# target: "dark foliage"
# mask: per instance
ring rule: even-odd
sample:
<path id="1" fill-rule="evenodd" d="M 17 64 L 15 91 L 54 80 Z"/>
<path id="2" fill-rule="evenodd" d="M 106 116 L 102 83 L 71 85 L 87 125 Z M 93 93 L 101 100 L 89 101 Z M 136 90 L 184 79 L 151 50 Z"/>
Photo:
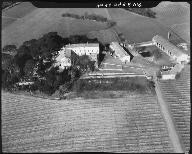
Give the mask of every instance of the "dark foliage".
<path id="1" fill-rule="evenodd" d="M 3 53 L 1 54 L 2 56 L 2 62 L 1 60 L 2 64 L 2 69 L 4 70 L 8 69 L 7 68 L 10 64 L 13 59 L 13 57 L 12 56 L 8 54 Z"/>
<path id="2" fill-rule="evenodd" d="M 91 14 L 88 14 L 86 11 L 85 14 L 81 16 L 76 14 L 68 13 L 66 13 L 62 14 L 62 17 L 69 17 L 77 19 L 87 20 L 91 20 L 101 22 L 106 22 L 108 27 L 108 28 L 112 27 L 116 25 L 116 22 L 111 20 L 109 20 L 106 18 L 100 15 L 94 14 L 95 13 Z"/>
<path id="3" fill-rule="evenodd" d="M 134 91 L 145 92 L 147 89 L 147 87 L 151 89 L 152 89 L 154 84 L 150 82 L 143 78 L 135 77 L 137 78 L 128 78 L 124 79 L 120 78 L 102 79 L 97 79 L 97 81 L 93 80 L 86 79 L 82 80 L 78 80 L 74 83 L 73 90 L 79 92 L 95 90 L 121 90 Z M 108 81 L 110 82 L 105 82 Z"/>
<path id="4" fill-rule="evenodd" d="M 33 72 L 35 64 L 35 61 L 32 59 L 28 60 L 27 60 L 25 64 L 24 69 L 25 76 L 29 77 L 30 79 L 33 75 Z"/>
<path id="5" fill-rule="evenodd" d="M 79 78 L 84 72 L 88 71 L 94 71 L 95 67 L 95 62 L 91 61 L 88 56 L 84 55 L 82 56 L 78 56 L 72 52 L 71 54 L 72 66 L 70 69 L 65 70 L 62 72 L 58 72 L 58 67 L 52 67 L 54 61 L 53 56 L 60 48 L 67 44 L 72 43 L 98 43 L 98 39 L 90 39 L 85 36 L 77 35 L 71 36 L 68 38 L 63 38 L 59 36 L 56 32 L 51 32 L 46 34 L 42 37 L 38 39 L 33 39 L 25 42 L 17 49 L 17 53 L 14 57 L 3 53 L 2 59 L 3 58 L 2 62 L 3 66 L 3 77 L 2 79 L 3 87 L 8 89 L 13 87 L 15 83 L 20 81 L 21 79 L 34 81 L 34 85 L 32 85 L 26 88 L 26 86 L 20 87 L 21 90 L 25 90 L 29 89 L 33 91 L 34 90 L 39 90 L 47 94 L 53 94 L 57 89 L 58 91 L 60 86 L 65 85 L 63 91 L 67 91 L 65 88 L 69 88 L 72 83 Z M 37 74 L 33 77 L 34 69 L 35 67 Z M 104 49 L 104 45 L 100 45 L 100 49 Z M 8 46 L 14 48 L 14 46 Z"/>
<path id="6" fill-rule="evenodd" d="M 12 52 L 12 53 L 16 52 L 17 48 L 16 45 L 7 45 L 3 47 L 3 52 L 7 53 L 8 52 Z"/>
<path id="7" fill-rule="evenodd" d="M 148 8 L 124 8 L 127 10 L 141 15 L 152 18 L 156 18 L 156 13 L 150 9 Z"/>
<path id="8" fill-rule="evenodd" d="M 2 88 L 9 90 L 10 89 L 13 87 L 14 83 L 18 82 L 21 76 L 19 66 L 14 62 L 16 61 L 12 60 L 11 61 L 7 67 L 5 68 L 7 69 L 2 70 Z"/>
<path id="9" fill-rule="evenodd" d="M 143 52 L 140 54 L 144 57 L 151 57 L 152 53 L 151 55 L 151 52 Z"/>

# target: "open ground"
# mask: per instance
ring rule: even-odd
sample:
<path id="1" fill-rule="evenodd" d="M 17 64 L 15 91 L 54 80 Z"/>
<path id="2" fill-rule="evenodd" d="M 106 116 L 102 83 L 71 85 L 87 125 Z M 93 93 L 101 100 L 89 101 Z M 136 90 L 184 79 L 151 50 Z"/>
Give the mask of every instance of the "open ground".
<path id="1" fill-rule="evenodd" d="M 106 30 L 106 25 L 98 22 L 90 21 L 84 21 L 67 18 L 63 18 L 61 15 L 66 12 L 71 13 L 82 15 L 86 12 L 90 14 L 95 13 L 103 16 L 113 20 L 117 22 L 117 27 L 126 38 L 126 39 L 136 43 L 151 40 L 154 35 L 158 34 L 167 37 L 167 32 L 170 30 L 163 23 L 170 26 L 174 24 L 178 24 L 182 22 L 184 18 L 189 21 L 186 11 L 180 11 L 180 18 L 172 15 L 171 20 L 172 21 L 168 20 L 167 14 L 170 14 L 169 7 L 166 7 L 164 14 L 158 13 L 159 15 L 157 19 L 153 19 L 146 17 L 144 17 L 120 8 L 99 9 L 95 8 L 88 8 L 84 9 L 78 8 L 37 8 L 28 2 L 24 2 L 10 9 L 3 11 L 2 16 L 3 16 L 2 25 L 2 46 L 9 44 L 14 44 L 18 46 L 22 44 L 23 42 L 31 39 L 35 39 L 41 37 L 42 35 L 51 31 L 57 31 L 61 36 L 66 37 L 70 35 L 77 34 L 87 34 L 91 37 L 97 37 L 100 41 L 104 43 L 108 43 L 117 39 L 111 30 Z M 173 9 L 172 14 L 178 9 L 178 6 Z"/>

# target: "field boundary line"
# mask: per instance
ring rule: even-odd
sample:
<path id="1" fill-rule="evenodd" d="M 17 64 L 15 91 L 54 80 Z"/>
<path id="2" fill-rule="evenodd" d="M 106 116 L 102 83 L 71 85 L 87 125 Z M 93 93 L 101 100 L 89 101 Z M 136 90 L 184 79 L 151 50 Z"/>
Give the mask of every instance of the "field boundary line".
<path id="1" fill-rule="evenodd" d="M 176 131 L 176 129 L 174 125 L 173 121 L 169 112 L 168 107 L 166 103 L 163 98 L 160 87 L 158 83 L 159 82 L 155 80 L 155 89 L 157 97 L 161 110 L 163 116 L 166 122 L 167 127 L 169 136 L 173 146 L 175 152 L 181 153 L 185 153 L 184 152 L 182 148 L 181 143 L 179 139 L 179 137 Z"/>
<path id="2" fill-rule="evenodd" d="M 17 20 L 21 18 L 8 17 L 9 16 L 2 16 L 2 18 L 8 18 Z"/>
<path id="3" fill-rule="evenodd" d="M 23 2 L 19 2 L 15 3 L 1 10 L 4 11 L 8 10 L 8 9 L 13 7 Z"/>

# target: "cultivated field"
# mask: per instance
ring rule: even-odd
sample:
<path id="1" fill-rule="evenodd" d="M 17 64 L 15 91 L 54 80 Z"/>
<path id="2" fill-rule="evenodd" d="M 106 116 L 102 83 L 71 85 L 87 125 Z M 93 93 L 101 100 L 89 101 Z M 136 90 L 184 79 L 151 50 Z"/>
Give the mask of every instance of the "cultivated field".
<path id="1" fill-rule="evenodd" d="M 134 93 L 128 96 L 114 99 L 92 99 L 84 100 L 80 99 L 74 100 L 64 100 L 60 101 L 46 100 L 22 95 L 18 95 L 2 92 L 2 148 L 3 152 L 45 152 L 90 151 L 123 152 L 173 152 L 172 144 L 170 142 L 166 125 L 162 116 L 159 105 L 155 96 L 148 94 L 143 95 Z"/>
<path id="2" fill-rule="evenodd" d="M 177 131 L 180 136 L 181 141 L 186 152 L 189 152 L 190 146 L 190 122 L 191 114 L 190 95 L 190 66 L 186 66 L 182 72 L 180 77 L 178 80 L 174 81 L 161 81 L 160 83 L 161 91 L 163 94 L 165 100 L 169 107 L 173 120 L 175 124 L 176 128 Z"/>

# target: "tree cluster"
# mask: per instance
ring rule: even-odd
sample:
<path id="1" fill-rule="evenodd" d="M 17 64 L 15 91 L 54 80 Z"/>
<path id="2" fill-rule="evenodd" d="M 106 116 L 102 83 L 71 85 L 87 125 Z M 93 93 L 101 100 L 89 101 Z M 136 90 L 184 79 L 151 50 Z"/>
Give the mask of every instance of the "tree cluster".
<path id="1" fill-rule="evenodd" d="M 3 48 L 7 50 L 14 48 L 16 51 L 16 55 L 12 56 L 8 54 L 2 53 L 2 84 L 4 89 L 10 89 L 15 86 L 15 83 L 25 80 L 33 81 L 35 84 L 28 87 L 32 90 L 39 90 L 47 94 L 52 94 L 60 88 L 62 92 L 62 85 L 71 84 L 77 79 L 84 73 L 88 70 L 93 71 L 94 69 L 94 62 L 90 60 L 88 55 L 78 56 L 72 52 L 71 57 L 72 63 L 72 67 L 63 71 L 62 72 L 58 71 L 59 67 L 53 67 L 54 57 L 61 48 L 65 45 L 71 43 L 98 43 L 97 39 L 89 39 L 85 36 L 77 35 L 71 36 L 68 38 L 63 38 L 55 32 L 51 32 L 44 35 L 38 39 L 34 39 L 24 42 L 17 50 L 14 45 L 9 45 Z"/>
<path id="2" fill-rule="evenodd" d="M 16 3 L 15 1 L 3 1 L 2 4 L 2 9 L 3 9 L 12 5 Z"/>
<path id="3" fill-rule="evenodd" d="M 4 46 L 2 51 L 5 53 L 15 53 L 17 49 L 16 45 L 7 45 L 5 46 Z"/>
<path id="4" fill-rule="evenodd" d="M 141 15 L 152 18 L 156 18 L 156 13 L 149 8 L 124 8 L 127 10 Z"/>
<path id="5" fill-rule="evenodd" d="M 62 17 L 69 17 L 77 19 L 87 20 L 91 20 L 101 22 L 106 22 L 108 27 L 110 27 L 108 28 L 112 27 L 116 25 L 116 22 L 108 19 L 107 18 L 100 15 L 95 14 L 93 13 L 94 14 L 89 14 L 86 12 L 85 11 L 84 15 L 79 15 L 71 13 L 66 13 L 62 14 Z"/>

